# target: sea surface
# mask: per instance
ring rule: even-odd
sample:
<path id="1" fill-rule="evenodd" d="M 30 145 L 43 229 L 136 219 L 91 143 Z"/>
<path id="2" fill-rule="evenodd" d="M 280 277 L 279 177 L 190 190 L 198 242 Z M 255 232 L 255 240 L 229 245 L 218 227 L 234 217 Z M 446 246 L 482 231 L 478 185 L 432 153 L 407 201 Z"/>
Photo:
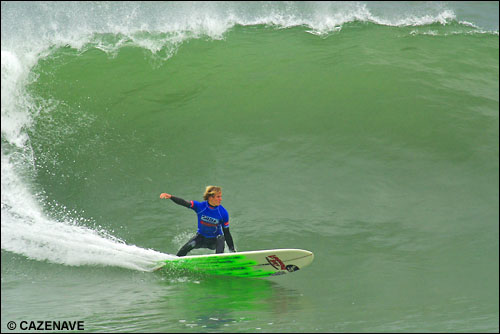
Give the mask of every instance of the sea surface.
<path id="1" fill-rule="evenodd" d="M 499 332 L 499 2 L 462 2 L 1 2 L 1 332 L 22 332 L 22 321 L 81 321 L 88 332 Z M 315 253 L 313 264 L 293 274 L 263 279 L 243 279 L 151 270 L 159 260 L 171 259 L 197 229 L 195 213 L 158 196 L 163 192 L 199 202 L 207 185 L 222 186 L 224 207 L 229 211 L 231 233 L 239 251 L 298 247 Z M 190 254 L 207 254 L 213 251 L 200 249 Z"/>

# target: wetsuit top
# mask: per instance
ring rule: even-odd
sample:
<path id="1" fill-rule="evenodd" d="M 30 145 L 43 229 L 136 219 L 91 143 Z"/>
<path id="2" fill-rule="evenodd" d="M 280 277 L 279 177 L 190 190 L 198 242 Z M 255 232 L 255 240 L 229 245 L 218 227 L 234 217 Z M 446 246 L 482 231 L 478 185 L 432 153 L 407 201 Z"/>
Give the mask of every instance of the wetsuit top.
<path id="1" fill-rule="evenodd" d="M 222 225 L 225 229 L 229 227 L 229 218 L 228 213 L 225 208 L 221 205 L 214 207 L 210 206 L 207 201 L 201 202 L 195 201 L 191 201 L 191 208 L 197 213 L 198 219 L 198 233 L 208 238 L 213 238 L 223 234 L 222 229 Z"/>
<path id="2" fill-rule="evenodd" d="M 171 200 L 178 204 L 194 210 L 197 214 L 198 218 L 198 233 L 207 238 L 213 238 L 223 234 L 222 226 L 224 229 L 224 233 L 230 249 L 234 248 L 231 236 L 229 232 L 229 218 L 227 210 L 221 205 L 214 207 L 210 206 L 207 201 L 202 202 L 194 201 L 188 202 L 172 195 Z"/>

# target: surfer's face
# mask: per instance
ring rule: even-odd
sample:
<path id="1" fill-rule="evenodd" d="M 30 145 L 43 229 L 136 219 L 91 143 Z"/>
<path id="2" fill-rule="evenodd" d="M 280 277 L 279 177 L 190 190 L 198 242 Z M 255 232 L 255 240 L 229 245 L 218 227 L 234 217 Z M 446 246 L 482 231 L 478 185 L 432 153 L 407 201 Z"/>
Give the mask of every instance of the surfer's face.
<path id="1" fill-rule="evenodd" d="M 222 198 L 222 193 L 217 193 L 213 195 L 209 198 L 209 204 L 213 206 L 219 206 L 221 204 Z"/>

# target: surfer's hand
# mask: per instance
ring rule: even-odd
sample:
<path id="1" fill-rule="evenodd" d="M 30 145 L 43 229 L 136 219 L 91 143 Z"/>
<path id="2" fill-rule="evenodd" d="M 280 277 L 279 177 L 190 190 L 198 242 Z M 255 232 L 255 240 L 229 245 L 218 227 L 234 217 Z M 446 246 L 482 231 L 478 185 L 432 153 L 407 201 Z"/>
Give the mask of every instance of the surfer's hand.
<path id="1" fill-rule="evenodd" d="M 234 253 L 237 251 L 234 249 L 229 249 L 230 252 Z"/>
<path id="2" fill-rule="evenodd" d="M 173 196 L 167 193 L 163 193 L 160 195 L 160 199 L 169 199 Z"/>

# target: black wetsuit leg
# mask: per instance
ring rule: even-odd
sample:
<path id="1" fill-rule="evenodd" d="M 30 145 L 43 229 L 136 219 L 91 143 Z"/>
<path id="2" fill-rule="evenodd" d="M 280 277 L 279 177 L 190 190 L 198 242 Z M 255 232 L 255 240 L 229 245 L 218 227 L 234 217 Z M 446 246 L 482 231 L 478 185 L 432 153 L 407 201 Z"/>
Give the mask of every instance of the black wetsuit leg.
<path id="1" fill-rule="evenodd" d="M 225 245 L 225 239 L 224 235 L 220 235 L 215 238 L 206 238 L 201 235 L 197 233 L 194 237 L 189 240 L 185 245 L 181 247 L 177 254 L 178 257 L 184 256 L 192 250 L 196 248 L 204 248 L 215 249 L 217 254 L 224 253 Z"/>
<path id="2" fill-rule="evenodd" d="M 189 240 L 184 246 L 183 245 L 179 251 L 178 250 L 177 256 L 184 256 L 193 249 L 203 247 L 204 240 L 203 236 L 197 233 L 194 237 Z"/>

